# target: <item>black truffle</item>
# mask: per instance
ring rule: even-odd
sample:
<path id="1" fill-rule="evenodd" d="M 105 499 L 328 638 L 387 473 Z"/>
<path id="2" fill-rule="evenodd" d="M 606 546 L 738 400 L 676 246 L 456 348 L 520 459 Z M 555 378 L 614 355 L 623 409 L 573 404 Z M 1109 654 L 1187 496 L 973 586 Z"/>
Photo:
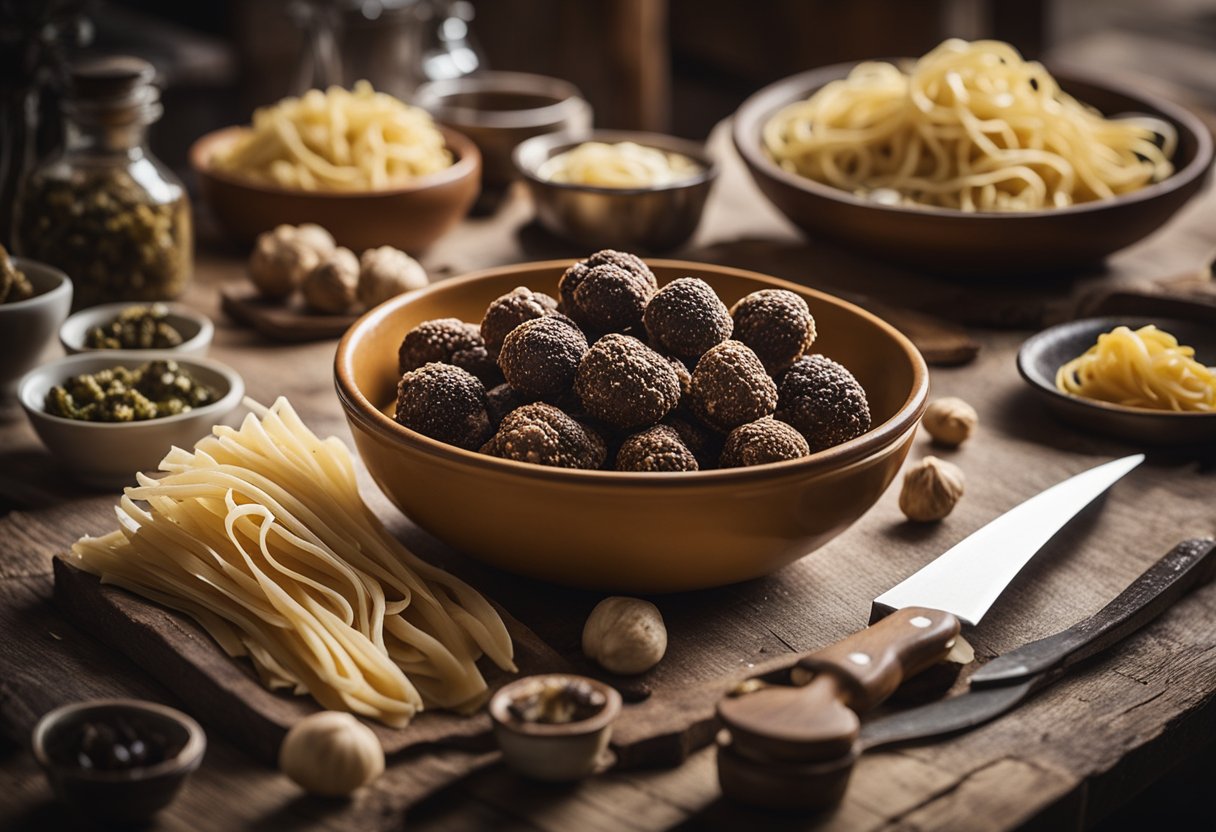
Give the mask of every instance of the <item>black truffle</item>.
<path id="1" fill-rule="evenodd" d="M 506 415 L 494 436 L 480 449 L 483 453 L 506 459 L 556 467 L 594 469 L 601 467 L 606 459 L 606 447 L 600 436 L 553 405 L 539 402 L 522 406 Z"/>
<path id="2" fill-rule="evenodd" d="M 680 384 L 676 372 L 666 358 L 634 337 L 613 333 L 601 338 L 590 347 L 580 362 L 575 380 L 575 390 L 590 415 L 620 429 L 631 429 L 656 423 L 669 413 L 680 401 Z"/>
<path id="3" fill-rule="evenodd" d="M 432 362 L 451 363 L 454 353 L 485 346 L 477 326 L 454 318 L 427 320 L 407 332 L 399 348 L 399 372 L 405 373 Z"/>
<path id="4" fill-rule="evenodd" d="M 570 390 L 581 359 L 588 348 L 587 340 L 581 331 L 562 317 L 546 316 L 524 322 L 507 334 L 498 357 L 498 364 L 507 382 L 522 393 L 549 400 L 557 400 Z"/>
<path id="5" fill-rule="evenodd" d="M 487 309 L 480 326 L 480 333 L 488 350 L 492 353 L 496 353 L 501 349 L 503 341 L 509 332 L 525 321 L 546 316 L 557 311 L 557 301 L 553 297 L 521 286 L 493 301 Z"/>
<path id="6" fill-rule="evenodd" d="M 819 353 L 799 359 L 786 373 L 781 383 L 779 408 L 777 418 L 790 424 L 803 435 L 812 451 L 819 451 L 855 438 L 870 429 L 871 417 L 864 389 L 846 368 Z"/>
<path id="7" fill-rule="evenodd" d="M 559 282 L 560 309 L 578 324 L 595 332 L 620 332 L 640 324 L 646 304 L 657 289 L 657 281 L 648 267 L 635 255 L 605 249 L 569 267 Z"/>
<path id="8" fill-rule="evenodd" d="M 396 418 L 399 423 L 431 438 L 467 449 L 474 449 L 480 446 L 492 431 L 486 408 L 485 390 L 480 381 L 466 371 L 452 365 L 432 362 L 403 374 L 398 386 Z"/>
<path id="9" fill-rule="evenodd" d="M 508 413 L 524 405 L 535 401 L 535 397 L 520 392 L 504 382 L 486 391 L 486 406 L 492 425 L 497 426 Z"/>
<path id="10" fill-rule="evenodd" d="M 805 300 L 794 292 L 780 289 L 767 289 L 754 292 L 741 299 L 730 311 L 734 321 L 734 338 L 749 346 L 760 359 L 769 373 L 776 375 L 790 366 L 804 354 L 816 337 L 815 323 Z"/>
<path id="11" fill-rule="evenodd" d="M 643 316 L 644 325 L 652 343 L 680 357 L 696 359 L 712 347 L 731 337 L 733 325 L 730 313 L 709 284 L 699 278 L 682 277 L 664 286 L 650 299 Z"/>
<path id="12" fill-rule="evenodd" d="M 676 374 L 680 388 L 681 404 L 689 394 L 691 386 L 691 372 L 685 363 L 677 356 L 664 356 L 672 367 Z"/>
<path id="13" fill-rule="evenodd" d="M 672 426 L 660 424 L 628 437 L 622 444 L 616 456 L 615 467 L 617 471 L 653 472 L 694 471 L 699 469 L 698 461 L 693 453 L 684 443 L 679 433 Z"/>
<path id="14" fill-rule="evenodd" d="M 767 374 L 760 360 L 746 345 L 734 340 L 727 340 L 707 351 L 698 362 L 692 374 L 690 398 L 693 411 L 705 424 L 720 431 L 727 432 L 738 426 L 772 414 L 777 403 L 777 389 L 775 383 Z"/>
<path id="15" fill-rule="evenodd" d="M 805 438 L 791 426 L 768 416 L 759 420 L 739 426 L 730 432 L 726 439 L 719 462 L 721 468 L 743 467 L 799 458 L 809 454 L 810 450 Z"/>

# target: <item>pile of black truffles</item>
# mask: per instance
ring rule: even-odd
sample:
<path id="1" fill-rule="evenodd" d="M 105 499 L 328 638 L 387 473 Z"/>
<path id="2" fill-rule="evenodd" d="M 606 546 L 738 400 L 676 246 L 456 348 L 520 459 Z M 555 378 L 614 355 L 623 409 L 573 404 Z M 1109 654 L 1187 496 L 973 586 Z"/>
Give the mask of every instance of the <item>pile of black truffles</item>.
<path id="1" fill-rule="evenodd" d="M 479 326 L 452 318 L 425 321 L 406 333 L 399 349 L 398 423 L 441 442 L 511 460 L 558 467 L 643 472 L 678 472 L 750 466 L 798 458 L 853 439 L 871 428 L 866 392 L 844 366 L 810 350 L 818 333 L 811 312 L 802 296 L 779 288 L 753 292 L 728 308 L 706 281 L 684 276 L 661 287 L 647 265 L 635 255 L 606 249 L 570 266 L 558 282 L 558 299 L 522 286 L 491 302 Z"/>

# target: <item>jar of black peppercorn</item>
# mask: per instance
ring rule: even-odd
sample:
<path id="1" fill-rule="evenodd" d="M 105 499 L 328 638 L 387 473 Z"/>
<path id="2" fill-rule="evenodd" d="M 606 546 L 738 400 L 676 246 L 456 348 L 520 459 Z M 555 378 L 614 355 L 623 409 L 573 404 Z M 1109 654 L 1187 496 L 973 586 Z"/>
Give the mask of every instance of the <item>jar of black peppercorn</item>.
<path id="1" fill-rule="evenodd" d="M 128 57 L 109 57 L 76 64 L 71 68 L 63 108 L 66 126 L 64 148 L 35 167 L 22 184 L 16 212 L 15 245 L 22 255 L 61 268 L 73 281 L 75 307 L 127 300 L 151 301 L 172 299 L 183 292 L 192 274 L 192 222 L 188 198 L 179 179 L 147 150 L 146 130 L 162 113 L 158 89 L 153 85 L 154 69 L 147 61 Z"/>

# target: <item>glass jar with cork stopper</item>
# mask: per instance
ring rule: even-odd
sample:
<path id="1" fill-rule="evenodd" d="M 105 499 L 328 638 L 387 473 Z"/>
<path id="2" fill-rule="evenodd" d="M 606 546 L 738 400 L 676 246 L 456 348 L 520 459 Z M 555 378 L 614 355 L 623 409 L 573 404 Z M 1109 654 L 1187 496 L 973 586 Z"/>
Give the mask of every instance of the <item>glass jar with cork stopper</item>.
<path id="1" fill-rule="evenodd" d="M 132 57 L 107 57 L 72 65 L 63 106 L 66 125 L 64 148 L 36 166 L 24 180 L 18 198 L 14 235 L 17 250 L 24 256 L 56 266 L 69 275 L 74 285 L 74 306 L 83 307 L 106 302 L 169 300 L 181 294 L 191 278 L 193 239 L 189 200 L 181 183 L 168 168 L 149 152 L 146 141 L 147 127 L 163 113 L 151 63 Z"/>

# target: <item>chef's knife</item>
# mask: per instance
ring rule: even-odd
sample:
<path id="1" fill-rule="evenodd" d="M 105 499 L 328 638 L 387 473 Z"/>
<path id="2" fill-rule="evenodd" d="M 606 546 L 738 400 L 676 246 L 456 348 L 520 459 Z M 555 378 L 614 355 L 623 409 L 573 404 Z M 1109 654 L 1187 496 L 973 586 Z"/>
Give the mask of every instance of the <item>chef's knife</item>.
<path id="1" fill-rule="evenodd" d="M 887 745 L 940 736 L 976 727 L 1012 709 L 1031 694 L 1056 681 L 1067 668 L 1108 648 L 1153 620 L 1194 587 L 1210 581 L 1216 571 L 1216 540 L 1195 538 L 1178 544 L 1102 609 L 1064 631 L 1027 644 L 990 661 L 970 677 L 970 691 L 951 698 L 902 711 L 866 723 L 861 729 L 857 751 L 869 750 Z"/>
<path id="2" fill-rule="evenodd" d="M 802 687 L 772 686 L 745 695 L 726 698 L 719 703 L 718 716 L 727 732 L 719 745 L 719 778 L 725 794 L 750 802 L 781 807 L 784 799 L 760 787 L 796 769 L 809 770 L 824 767 L 842 772 L 838 794 L 824 793 L 825 806 L 840 800 L 855 753 L 860 724 L 857 714 L 869 710 L 889 697 L 903 681 L 940 661 L 953 645 L 962 623 L 976 624 L 1031 557 L 1073 517 L 1145 458 L 1139 453 L 1101 465 L 1056 484 L 1000 516 L 873 601 L 872 618 L 877 623 L 834 644 L 799 659 L 794 668 L 814 675 L 810 682 Z M 789 795 L 784 805 L 805 809 L 809 795 Z"/>

